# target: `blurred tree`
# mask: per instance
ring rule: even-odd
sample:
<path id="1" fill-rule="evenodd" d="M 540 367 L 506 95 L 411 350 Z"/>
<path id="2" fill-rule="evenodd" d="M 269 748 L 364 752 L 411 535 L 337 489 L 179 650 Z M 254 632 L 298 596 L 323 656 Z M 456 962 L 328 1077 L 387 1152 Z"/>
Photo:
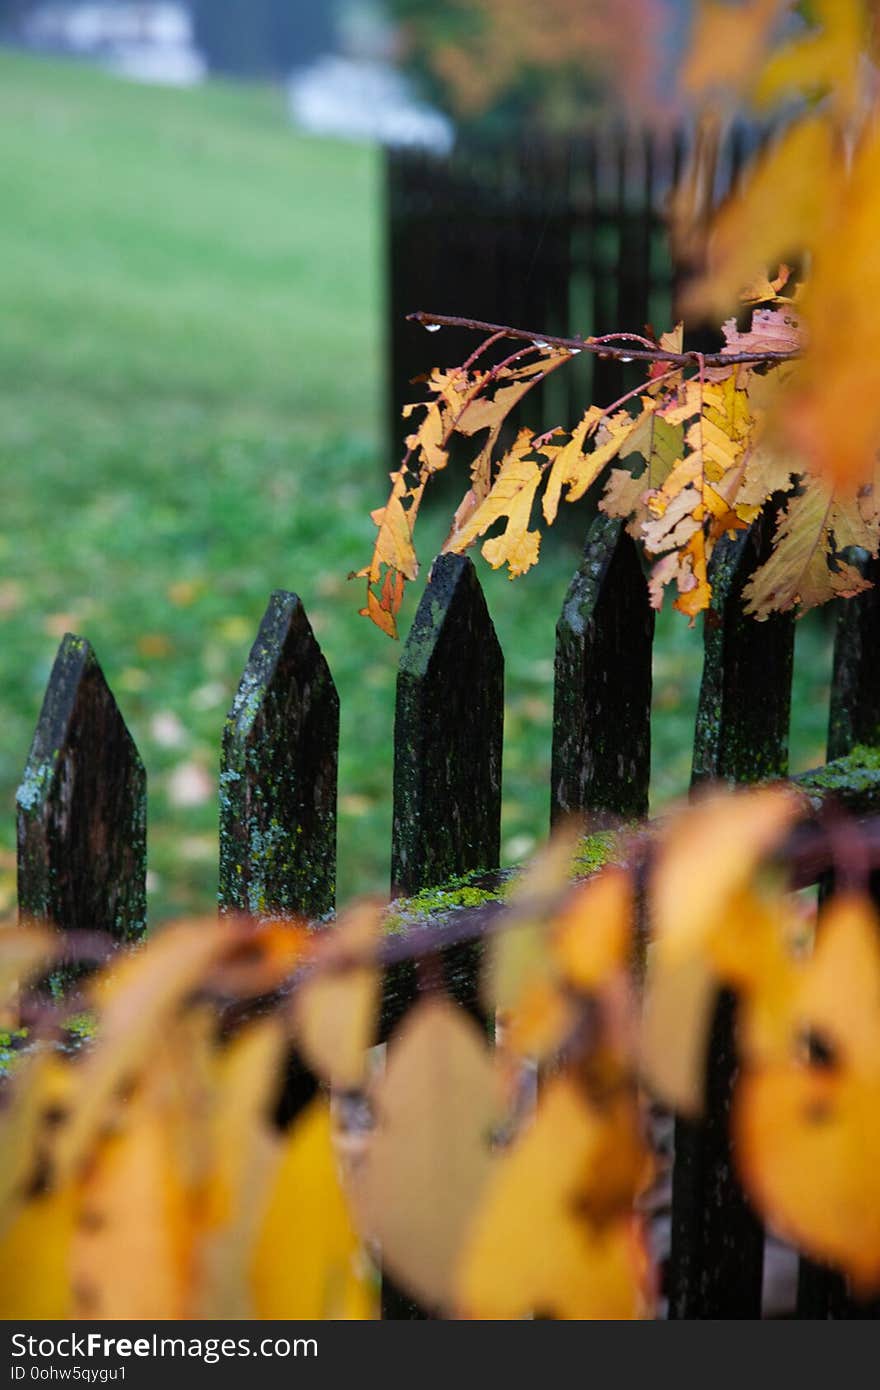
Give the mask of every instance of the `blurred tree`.
<path id="1" fill-rule="evenodd" d="M 501 127 L 527 119 L 547 129 L 571 129 L 624 94 L 628 103 L 653 104 L 656 75 L 661 64 L 663 26 L 673 0 L 507 0 L 389 0 L 389 10 L 400 26 L 402 61 L 419 74 L 433 97 L 462 123 Z"/>
<path id="2" fill-rule="evenodd" d="M 197 40 L 212 70 L 243 76 L 272 76 L 282 74 L 335 47 L 336 31 L 334 0 L 231 0 L 194 0 L 193 9 Z"/>

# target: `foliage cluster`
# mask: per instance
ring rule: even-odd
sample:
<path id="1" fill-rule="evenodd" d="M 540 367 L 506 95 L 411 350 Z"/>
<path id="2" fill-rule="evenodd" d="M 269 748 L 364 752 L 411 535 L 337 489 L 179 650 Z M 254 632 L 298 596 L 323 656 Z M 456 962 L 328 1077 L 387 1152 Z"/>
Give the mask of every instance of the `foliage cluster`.
<path id="1" fill-rule="evenodd" d="M 579 127 L 596 112 L 624 99 L 646 110 L 657 88 L 658 55 L 663 39 L 663 2 L 654 0 L 547 0 L 540 7 L 527 0 L 443 0 L 427 5 L 420 0 L 391 0 L 390 11 L 401 22 L 401 60 L 420 74 L 435 100 L 440 101 L 465 128 L 504 132 L 526 123 L 533 128 L 569 131 Z"/>
<path id="2" fill-rule="evenodd" d="M 460 553 L 500 523 L 503 529 L 483 542 L 483 554 L 495 568 L 506 563 L 513 578 L 538 560 L 540 536 L 530 521 L 539 490 L 544 520 L 552 525 L 561 499 L 573 503 L 605 477 L 601 508 L 625 519 L 651 562 L 651 601 L 659 608 L 666 587 L 675 584 L 675 606 L 692 619 L 711 604 L 708 562 L 718 538 L 747 527 L 771 499 L 787 496 L 776 525 L 773 553 L 746 590 L 747 609 L 759 618 L 788 609 L 806 610 L 835 596 L 851 597 L 866 586 L 850 554 L 853 548 L 877 555 L 880 532 L 876 482 L 880 411 L 871 352 L 871 314 L 880 275 L 880 133 L 873 5 L 866 0 L 821 0 L 799 7 L 786 0 L 748 0 L 736 6 L 709 0 L 700 9 L 682 83 L 704 107 L 690 169 L 673 197 L 673 225 L 682 254 L 700 267 L 686 288 L 682 304 L 688 314 L 725 313 L 737 299 L 752 309 L 751 323 L 724 321 L 722 351 L 712 355 L 686 349 L 682 324 L 659 336 L 635 324 L 600 339 L 550 339 L 483 324 L 490 336 L 460 368 L 430 373 L 426 400 L 406 409 L 416 422 L 387 504 L 372 514 L 378 530 L 372 561 L 359 574 L 367 579 L 366 615 L 394 636 L 404 584 L 418 573 L 412 532 L 426 485 L 447 464 L 454 435 L 471 442 L 470 485 L 455 515 L 445 548 Z M 510 448 L 500 448 L 504 420 L 524 395 L 582 350 L 647 360 L 647 384 L 607 406 L 591 405 L 577 424 L 536 436 L 522 430 Z M 753 160 L 740 187 L 715 214 L 710 208 L 722 112 L 735 113 L 746 102 L 778 117 L 781 133 Z M 511 336 L 527 343 L 488 367 L 485 352 Z M 426 326 L 437 327 L 444 319 L 422 313 Z M 803 268 L 798 279 L 782 256 Z M 634 456 L 636 464 L 607 468 Z"/>
<path id="3" fill-rule="evenodd" d="M 378 1051 L 382 972 L 409 959 L 427 960 L 451 936 L 442 921 L 388 934 L 382 905 L 365 900 L 321 933 L 291 921 L 188 921 L 159 932 L 140 949 L 121 948 L 85 988 L 95 1036 L 78 1051 L 58 1045 L 82 999 L 57 1004 L 17 986 L 47 970 L 59 950 L 95 953 L 95 941 L 60 940 L 34 926 L 0 933 L 0 981 L 9 1022 L 27 1021 L 26 1043 L 16 1054 L 0 1120 L 5 1160 L 0 1188 L 0 1311 L 4 1317 L 374 1317 L 378 1287 L 371 1254 L 415 1297 L 441 1314 L 487 1318 L 649 1317 L 658 1294 L 643 1208 L 655 1174 L 646 1096 L 691 1117 L 700 1113 L 714 1001 L 723 986 L 739 995 L 739 1069 L 733 1106 L 734 1150 L 742 1182 L 759 1213 L 799 1249 L 846 1272 L 859 1295 L 880 1288 L 880 1207 L 874 1126 L 879 1110 L 880 922 L 859 878 L 854 827 L 837 894 L 819 908 L 799 892 L 797 842 L 812 813 L 796 792 L 781 786 L 712 796 L 621 846 L 620 861 L 573 883 L 579 829 L 565 828 L 516 880 L 502 910 L 458 909 L 453 937 L 487 937 L 480 1000 L 495 1037 L 431 984 Z M 306 1065 L 323 1084 L 307 1104 L 284 1108 L 285 1078 Z"/>

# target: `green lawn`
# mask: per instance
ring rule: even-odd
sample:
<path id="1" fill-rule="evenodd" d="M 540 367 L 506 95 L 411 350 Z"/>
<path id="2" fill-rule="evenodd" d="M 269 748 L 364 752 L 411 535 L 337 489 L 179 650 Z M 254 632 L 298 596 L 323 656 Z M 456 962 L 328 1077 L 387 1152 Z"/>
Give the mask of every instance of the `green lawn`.
<path id="1" fill-rule="evenodd" d="M 0 558 L 0 907 L 12 902 L 15 790 L 59 636 L 69 627 L 91 638 L 144 757 L 150 778 L 151 905 L 154 918 L 212 903 L 216 885 L 216 766 L 223 719 L 270 590 L 289 587 L 301 593 L 339 685 L 343 710 L 340 786 L 340 897 L 385 885 L 388 865 L 391 733 L 397 648 L 355 614 L 360 594 L 344 579 L 370 552 L 369 510 L 383 499 L 380 424 L 382 288 L 379 160 L 373 150 L 298 137 L 289 128 L 279 93 L 217 83 L 185 94 L 137 88 L 87 70 L 0 55 L 0 460 L 4 481 Z M 538 570 L 516 585 L 480 566 L 508 662 L 504 851 L 508 861 L 525 853 L 546 826 L 553 627 L 576 552 L 557 543 Z M 694 699 L 700 660 L 698 632 L 666 615 L 657 654 L 656 789 L 659 798 L 681 791 L 687 781 Z M 800 767 L 821 758 L 828 654 L 820 626 L 805 631 L 806 660 L 797 695 L 795 759 Z M 426 559 L 445 528 L 437 515 L 421 538 Z"/>

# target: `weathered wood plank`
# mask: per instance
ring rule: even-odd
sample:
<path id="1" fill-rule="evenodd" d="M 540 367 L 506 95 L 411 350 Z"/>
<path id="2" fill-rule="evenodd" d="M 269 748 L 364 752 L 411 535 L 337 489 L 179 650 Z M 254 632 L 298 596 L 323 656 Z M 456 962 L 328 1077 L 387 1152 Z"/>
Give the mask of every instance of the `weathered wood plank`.
<path id="1" fill-rule="evenodd" d="M 551 825 L 564 815 L 578 812 L 588 816 L 592 827 L 647 815 L 650 772 L 650 734 L 654 614 L 634 543 L 618 520 L 599 516 L 590 527 L 583 558 L 569 588 L 556 629 L 556 643 L 551 788 Z"/>
<path id="2" fill-rule="evenodd" d="M 106 932 L 122 942 L 137 939 L 145 929 L 146 837 L 146 777 L 144 766 L 91 647 L 85 639 L 69 634 L 63 638 L 51 673 L 21 785 L 17 793 L 18 892 L 21 919 L 49 921 L 60 929 Z"/>
<path id="3" fill-rule="evenodd" d="M 339 701 L 331 674 L 297 595 L 278 590 L 272 594 L 225 725 L 220 778 L 220 908 L 265 916 L 305 915 L 316 920 L 332 912 L 335 902 Z"/>
<path id="4" fill-rule="evenodd" d="M 853 599 L 838 601 L 827 748 L 828 764 L 796 779 L 815 801 L 828 796 L 854 814 L 876 814 L 880 809 L 880 752 L 869 758 L 867 749 L 880 750 L 880 562 L 863 553 L 857 567 L 876 587 Z M 797 1296 L 797 1317 L 805 1319 L 863 1319 L 880 1317 L 880 1300 L 855 1301 L 842 1274 L 803 1258 L 800 1263 Z M 873 896 L 880 902 L 880 876 L 872 875 Z M 823 888 L 826 895 L 832 891 L 833 876 L 829 876 Z"/>
<path id="5" fill-rule="evenodd" d="M 398 673 L 394 741 L 394 799 L 391 868 L 393 891 L 406 896 L 473 870 L 498 868 L 500 854 L 501 770 L 503 726 L 503 658 L 473 565 L 466 557 L 442 555 L 435 561 L 402 655 Z M 478 1013 L 476 982 L 480 953 L 476 942 L 450 948 L 434 965 L 437 977 L 466 1008 Z M 383 1036 L 400 1021 L 418 994 L 418 978 L 412 963 L 386 971 L 383 993 Z M 383 1278 L 382 1317 L 393 1320 L 418 1319 L 428 1315 L 390 1281 Z"/>
<path id="6" fill-rule="evenodd" d="M 718 546 L 709 575 L 714 588 L 711 612 L 706 616 L 704 669 L 698 709 L 692 780 L 694 788 L 712 779 L 748 784 L 787 773 L 794 623 L 786 614 L 760 624 L 743 613 L 742 589 L 768 551 L 771 518 L 764 516 L 749 531 Z M 705 1118 L 698 1122 L 679 1120 L 676 1125 L 672 1228 L 668 1288 L 671 1318 L 752 1318 L 761 1316 L 763 1233 L 735 1178 L 729 1136 L 729 1113 L 736 1072 L 735 1047 L 735 1002 L 729 994 L 720 995 L 712 1029 L 707 1069 Z"/>
<path id="7" fill-rule="evenodd" d="M 836 629 L 827 752 L 829 761 L 845 756 L 857 745 L 880 747 L 880 560 L 864 557 L 859 565 L 863 574 L 876 586 L 853 599 L 840 601 Z"/>
<path id="8" fill-rule="evenodd" d="M 500 850 L 501 775 L 503 720 L 503 657 L 472 562 L 464 556 L 440 555 L 435 562 L 403 652 L 398 673 L 394 741 L 394 798 L 391 872 L 393 891 L 405 896 L 471 870 L 498 867 Z"/>
<path id="9" fill-rule="evenodd" d="M 792 615 L 779 613 L 760 623 L 745 614 L 742 602 L 743 588 L 768 551 L 770 525 L 768 515 L 734 540 L 721 541 L 714 554 L 710 577 L 713 587 L 712 608 L 705 618 L 704 661 L 697 718 L 692 781 L 694 787 L 712 779 L 734 783 L 750 783 L 787 775 L 794 632 Z"/>

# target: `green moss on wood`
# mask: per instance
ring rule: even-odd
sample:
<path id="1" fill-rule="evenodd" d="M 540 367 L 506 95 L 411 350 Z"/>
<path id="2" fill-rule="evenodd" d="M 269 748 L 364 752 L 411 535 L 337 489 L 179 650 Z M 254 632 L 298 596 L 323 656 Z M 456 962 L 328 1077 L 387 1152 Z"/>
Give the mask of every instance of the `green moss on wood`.
<path id="1" fill-rule="evenodd" d="M 519 871 L 509 868 L 498 870 L 480 870 L 452 877 L 441 885 L 423 890 L 414 896 L 395 900 L 390 906 L 385 921 L 385 930 L 389 933 L 399 932 L 449 912 L 506 900 Z M 577 879 L 588 876 L 619 857 L 620 832 L 605 830 L 584 837 L 581 841 L 572 864 L 572 878 Z"/>
<path id="2" fill-rule="evenodd" d="M 802 774 L 792 780 L 817 803 L 831 796 L 852 812 L 865 813 L 880 811 L 880 748 L 857 744 L 847 756 L 836 759 L 822 767 Z"/>

